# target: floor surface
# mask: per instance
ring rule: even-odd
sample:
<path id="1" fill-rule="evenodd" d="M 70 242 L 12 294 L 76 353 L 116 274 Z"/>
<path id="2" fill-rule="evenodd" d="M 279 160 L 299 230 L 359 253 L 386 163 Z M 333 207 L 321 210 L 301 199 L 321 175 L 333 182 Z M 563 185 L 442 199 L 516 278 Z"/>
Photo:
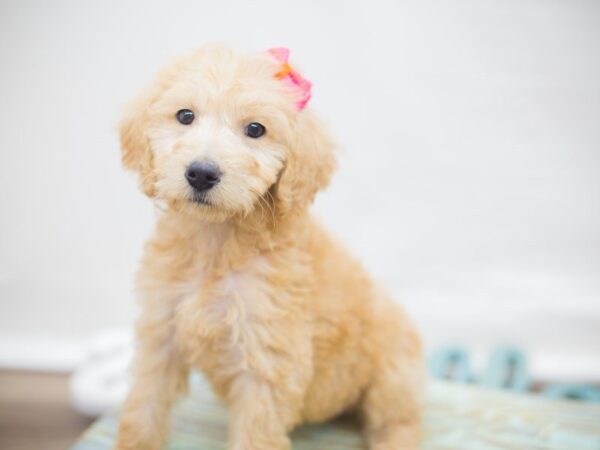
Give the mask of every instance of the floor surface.
<path id="1" fill-rule="evenodd" d="M 69 448 L 80 434 L 92 421 L 82 416 L 71 407 L 68 400 L 68 376 L 63 374 L 53 374 L 12 371 L 0 371 L 0 449 L 7 450 L 65 450 Z"/>

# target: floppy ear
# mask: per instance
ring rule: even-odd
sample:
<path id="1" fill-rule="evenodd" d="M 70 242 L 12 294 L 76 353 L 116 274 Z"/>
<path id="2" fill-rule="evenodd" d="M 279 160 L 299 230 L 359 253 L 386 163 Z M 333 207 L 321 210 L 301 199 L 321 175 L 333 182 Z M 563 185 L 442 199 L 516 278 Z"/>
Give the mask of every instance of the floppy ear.
<path id="1" fill-rule="evenodd" d="M 149 121 L 148 112 L 149 109 L 159 96 L 157 89 L 146 89 L 129 105 L 121 122 L 119 128 L 122 153 L 122 163 L 125 168 L 129 170 L 134 171 L 139 175 L 141 188 L 148 197 L 154 197 L 154 185 L 155 177 L 153 173 L 153 159 L 146 133 Z"/>
<path id="2" fill-rule="evenodd" d="M 323 189 L 328 185 L 330 177 L 336 166 L 334 151 L 334 144 L 324 127 L 310 111 L 306 110 L 299 113 L 295 129 L 295 135 L 290 146 L 290 153 L 274 190 L 275 204 L 279 214 L 286 214 L 303 210 L 307 208 L 313 200 L 317 192 Z"/>

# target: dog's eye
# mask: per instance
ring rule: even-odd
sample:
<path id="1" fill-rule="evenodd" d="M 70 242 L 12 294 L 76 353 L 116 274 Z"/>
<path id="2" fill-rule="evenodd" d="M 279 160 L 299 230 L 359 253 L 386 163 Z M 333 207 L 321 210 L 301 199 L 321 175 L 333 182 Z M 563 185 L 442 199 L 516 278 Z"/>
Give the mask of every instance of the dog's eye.
<path id="1" fill-rule="evenodd" d="M 194 120 L 195 117 L 194 112 L 188 109 L 182 109 L 177 112 L 176 117 L 178 121 L 182 124 L 187 125 L 191 124 Z"/>
<path id="2" fill-rule="evenodd" d="M 251 122 L 253 123 L 248 124 L 245 129 L 245 134 L 249 137 L 254 138 L 258 138 L 262 136 L 266 133 L 266 129 L 262 124 L 255 122 Z"/>

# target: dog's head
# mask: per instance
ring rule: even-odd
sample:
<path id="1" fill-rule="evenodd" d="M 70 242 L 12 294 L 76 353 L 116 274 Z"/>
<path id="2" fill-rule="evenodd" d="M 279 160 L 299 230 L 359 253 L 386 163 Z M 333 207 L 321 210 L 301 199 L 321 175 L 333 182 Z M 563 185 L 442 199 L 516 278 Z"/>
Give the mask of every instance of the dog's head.
<path id="1" fill-rule="evenodd" d="M 200 215 L 206 220 L 221 221 L 267 208 L 277 215 L 283 215 L 306 208 L 319 190 L 326 186 L 335 165 L 332 142 L 319 122 L 308 109 L 301 109 L 304 99 L 281 78 L 282 62 L 269 53 L 245 55 L 220 47 L 204 47 L 163 70 L 156 81 L 132 103 L 121 125 L 122 160 L 125 167 L 138 172 L 144 193 L 177 210 Z"/>

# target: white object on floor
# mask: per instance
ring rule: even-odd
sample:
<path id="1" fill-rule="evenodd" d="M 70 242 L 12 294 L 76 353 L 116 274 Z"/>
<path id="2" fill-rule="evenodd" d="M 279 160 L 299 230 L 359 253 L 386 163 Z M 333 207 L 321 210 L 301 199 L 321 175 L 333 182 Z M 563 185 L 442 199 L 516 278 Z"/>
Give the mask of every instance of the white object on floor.
<path id="1" fill-rule="evenodd" d="M 109 409 L 116 407 L 124 400 L 129 384 L 129 369 L 133 355 L 133 343 L 132 334 L 125 330 L 111 330 L 99 334 L 93 337 L 89 344 L 87 354 L 82 364 L 73 374 L 70 381 L 71 400 L 74 407 L 80 412 L 89 416 L 96 417 Z"/>

